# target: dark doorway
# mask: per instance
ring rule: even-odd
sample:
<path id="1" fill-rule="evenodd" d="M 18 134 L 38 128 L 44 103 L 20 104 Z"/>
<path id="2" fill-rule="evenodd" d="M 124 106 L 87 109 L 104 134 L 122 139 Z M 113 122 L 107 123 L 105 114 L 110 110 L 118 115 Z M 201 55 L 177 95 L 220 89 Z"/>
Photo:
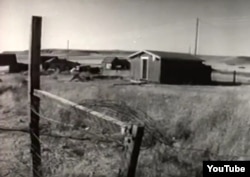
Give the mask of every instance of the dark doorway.
<path id="1" fill-rule="evenodd" d="M 142 59 L 142 79 L 147 79 L 147 74 L 148 70 L 147 72 L 148 66 L 148 60 L 146 59 Z"/>

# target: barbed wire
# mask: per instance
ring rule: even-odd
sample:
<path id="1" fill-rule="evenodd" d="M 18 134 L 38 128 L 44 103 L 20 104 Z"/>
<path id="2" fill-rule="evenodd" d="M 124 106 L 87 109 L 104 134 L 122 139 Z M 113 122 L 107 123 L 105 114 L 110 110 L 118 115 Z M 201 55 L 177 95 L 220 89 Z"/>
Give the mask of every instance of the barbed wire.
<path id="1" fill-rule="evenodd" d="M 101 102 L 97 102 L 94 100 L 89 100 L 84 103 L 88 103 L 91 106 L 102 106 L 108 108 L 114 108 L 114 106 L 113 102 L 109 100 L 103 104 L 103 99 Z M 156 138 L 158 142 L 162 142 L 166 145 L 167 145 L 172 148 L 184 151 L 189 151 L 202 152 L 206 152 L 209 150 L 207 149 L 190 148 L 178 147 L 171 147 L 169 144 L 169 142 L 167 143 L 157 138 L 157 136 L 154 138 Z M 221 157 L 235 158 L 240 157 L 250 157 L 250 154 L 249 156 L 243 155 L 235 155 L 225 154 L 227 155 L 216 153 L 211 153 L 209 154 L 214 156 Z M 152 121 L 153 119 L 141 110 L 140 110 L 144 115 L 143 117 L 147 119 L 147 121 Z M 147 122 L 145 125 L 145 126 L 147 130 L 151 128 L 151 130 L 154 128 L 147 126 L 149 125 L 147 124 L 152 122 Z M 131 117 L 137 118 L 141 118 L 134 115 L 133 113 Z M 249 131 L 249 126 L 247 126 L 246 127 Z M 126 104 L 122 105 L 125 106 L 126 108 Z M 124 107 L 123 108 L 122 110 L 124 110 Z M 159 131 L 158 133 L 160 133 L 162 135 Z M 116 104 L 115 106 L 117 106 Z M 86 104 L 85 105 L 86 107 Z M 118 107 L 119 109 L 119 106 Z M 119 113 L 119 110 L 118 111 Z"/>
<path id="2" fill-rule="evenodd" d="M 167 144 L 163 142 L 162 143 L 165 145 L 166 145 L 170 148 L 175 150 L 184 151 L 200 152 L 205 152 L 209 150 L 207 149 L 203 149 L 193 148 L 177 147 L 173 147 L 168 144 Z M 212 155 L 219 157 L 228 157 L 235 158 L 246 157 L 250 157 L 250 155 L 238 155 L 240 154 L 236 155 L 226 154 L 210 153 Z M 40 142 L 42 144 L 46 145 L 46 142 L 45 144 L 42 140 L 41 142 L 41 139 L 35 136 Z M 160 140 L 157 139 L 158 142 L 162 142 Z"/>
<path id="3" fill-rule="evenodd" d="M 153 120 L 152 117 L 151 117 L 141 110 L 137 109 L 137 111 L 135 111 L 128 106 L 123 102 L 121 102 L 122 104 L 122 108 L 120 107 L 121 105 L 120 104 L 115 102 L 112 100 L 103 100 L 99 101 L 95 100 L 84 100 L 86 101 L 81 101 L 83 102 L 79 104 L 83 104 L 84 106 L 97 107 L 103 107 L 108 108 L 113 111 L 115 112 L 122 113 L 131 118 L 138 119 L 141 121 L 143 119 L 144 119 L 146 131 L 156 131 L 154 138 L 156 139 L 156 141 L 160 142 L 176 150 L 188 151 L 199 152 L 205 152 L 209 150 L 207 149 L 190 148 L 178 147 L 172 147 L 168 139 L 169 138 L 164 137 L 164 135 L 151 124 Z M 250 157 L 250 155 L 235 155 L 227 154 L 209 153 L 212 155 L 219 157 L 230 157 L 234 158 L 239 157 Z M 129 113 L 125 112 L 123 108 L 130 109 L 131 112 Z M 142 114 L 144 116 L 138 116 L 138 114 Z M 249 126 L 247 126 L 246 127 L 249 131 Z M 146 147 L 146 149 L 149 149 L 151 147 Z M 126 120 L 129 121 L 130 119 Z M 131 113 L 132 111 L 132 115 Z M 160 134 L 160 138 L 159 136 Z"/>
<path id="4" fill-rule="evenodd" d="M 203 153 L 208 152 L 208 154 L 216 158 L 229 158 L 233 159 L 243 157 L 250 157 L 250 155 L 242 155 L 222 154 L 209 152 L 209 149 L 190 148 L 180 147 L 171 146 L 171 143 L 167 140 L 161 139 L 162 137 L 167 139 L 169 138 L 164 136 L 161 131 L 157 130 L 157 127 L 154 127 L 153 121 L 152 117 L 151 117 L 141 110 L 134 111 L 136 110 L 132 109 L 123 102 L 119 103 L 115 103 L 114 101 L 110 100 L 108 101 L 102 100 L 99 102 L 95 100 L 87 100 L 89 101 L 84 101 L 86 102 L 81 104 L 83 104 L 94 107 L 94 106 L 99 107 L 103 107 L 114 112 L 117 112 L 121 114 L 126 117 L 128 117 L 126 121 L 131 121 L 131 119 L 137 119 L 141 121 L 144 119 L 146 130 L 147 131 L 158 131 L 158 135 L 162 135 L 160 137 L 158 136 L 154 136 L 157 142 L 160 142 L 167 146 L 169 149 L 176 150 L 176 152 L 186 151 L 199 153 Z M 66 124 L 60 121 L 54 120 L 53 118 L 49 118 L 34 110 L 34 108 L 30 107 L 31 110 L 36 114 L 40 116 L 40 118 L 44 119 L 48 121 L 56 123 L 73 128 L 76 126 L 72 124 Z M 45 144 L 39 139 L 41 138 L 35 137 L 42 143 L 40 144 Z M 97 134 L 92 134 L 92 135 L 96 136 L 100 136 Z M 245 126 L 248 128 L 247 131 L 249 131 L 249 127 L 250 126 Z M 247 130 L 245 128 L 244 131 L 246 131 Z M 86 132 L 89 133 L 91 132 Z"/>
<path id="5" fill-rule="evenodd" d="M 104 141 L 111 140 L 119 145 L 123 144 L 120 141 L 116 141 L 118 140 L 109 136 L 111 135 L 107 135 L 107 136 L 91 132 L 85 129 L 80 129 L 82 130 L 86 133 L 93 136 L 93 137 L 97 138 L 97 141 Z M 64 123 L 60 121 L 57 121 L 51 118 L 46 117 L 48 116 L 41 115 L 41 113 L 39 113 L 31 107 L 30 109 L 37 115 L 41 117 L 40 118 L 44 119 L 48 121 L 49 121 L 65 126 L 72 128 L 73 127 L 74 129 L 75 125 L 67 123 L 67 124 Z"/>

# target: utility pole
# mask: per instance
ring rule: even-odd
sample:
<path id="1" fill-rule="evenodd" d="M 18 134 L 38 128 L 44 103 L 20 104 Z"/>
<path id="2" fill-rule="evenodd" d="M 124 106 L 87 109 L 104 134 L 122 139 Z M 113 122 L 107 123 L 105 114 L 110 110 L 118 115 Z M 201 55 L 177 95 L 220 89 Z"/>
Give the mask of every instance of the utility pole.
<path id="1" fill-rule="evenodd" d="M 198 47 L 199 33 L 199 21 L 200 21 L 198 17 L 196 20 L 196 25 L 195 38 L 195 44 L 194 55 L 197 55 L 198 51 Z"/>
<path id="2" fill-rule="evenodd" d="M 41 40 L 42 18 L 37 16 L 32 16 L 31 37 L 30 49 L 29 54 L 29 81 L 30 79 L 29 86 L 29 102 L 30 106 L 29 111 L 30 123 L 29 127 L 30 132 L 31 146 L 32 164 L 33 177 L 42 177 L 42 171 L 41 152 L 41 148 L 39 136 L 40 136 L 39 127 L 39 118 L 40 120 L 39 114 L 40 100 L 38 97 L 34 96 L 34 90 L 36 89 L 40 89 L 40 60 Z"/>
<path id="3" fill-rule="evenodd" d="M 69 58 L 69 40 L 67 40 L 67 61 Z"/>
<path id="4" fill-rule="evenodd" d="M 191 46 L 189 46 L 189 48 L 188 53 L 191 54 L 192 53 L 191 50 Z"/>

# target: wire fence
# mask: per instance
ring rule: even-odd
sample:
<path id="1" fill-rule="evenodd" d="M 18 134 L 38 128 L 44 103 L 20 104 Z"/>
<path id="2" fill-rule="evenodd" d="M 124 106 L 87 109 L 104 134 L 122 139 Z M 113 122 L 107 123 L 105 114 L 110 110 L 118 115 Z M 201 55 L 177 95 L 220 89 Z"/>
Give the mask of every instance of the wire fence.
<path id="1" fill-rule="evenodd" d="M 73 175 L 77 173 L 89 175 L 94 172 L 101 174 L 106 173 L 107 176 L 117 176 L 118 171 L 121 163 L 119 158 L 122 154 L 123 138 L 121 135 L 120 127 L 114 124 L 96 117 L 89 112 L 83 112 L 71 106 L 58 107 L 58 104 L 46 99 L 42 99 L 41 101 L 39 114 L 32 107 L 31 110 L 40 116 L 41 133 L 47 133 L 56 135 L 62 137 L 71 137 L 69 138 L 59 139 L 55 140 L 55 138 L 46 138 L 46 140 L 40 141 L 42 149 L 43 172 L 50 176 Z M 112 163 L 114 171 L 108 170 L 105 166 L 106 162 Z"/>
<path id="2" fill-rule="evenodd" d="M 195 173 L 201 169 L 201 165 L 196 166 L 195 162 L 200 161 L 200 165 L 203 160 L 236 160 L 242 157 L 249 157 L 247 156 L 214 153 L 209 149 L 190 148 L 188 147 L 174 146 L 172 138 L 164 133 L 155 122 L 154 119 L 141 110 L 132 108 L 123 102 L 117 102 L 110 100 L 82 100 L 79 104 L 94 110 L 116 118 L 121 121 L 129 123 L 143 123 L 145 127 L 145 134 L 141 148 L 142 152 L 146 150 L 148 154 L 151 151 L 156 157 L 154 161 L 166 161 L 170 164 L 172 163 L 183 168 L 185 173 Z M 101 157 L 103 152 L 98 145 L 100 142 L 111 143 L 115 143 L 116 148 L 120 147 L 122 150 L 123 146 L 122 137 L 116 137 L 112 135 L 121 133 L 119 127 L 109 122 L 101 120 L 93 116 L 89 113 L 84 113 L 72 107 L 61 107 L 58 113 L 50 114 L 51 115 L 61 115 L 49 119 L 47 116 L 39 116 L 47 121 L 53 121 L 57 126 L 49 129 L 61 130 L 67 136 L 67 131 L 71 132 L 76 131 L 73 133 L 79 137 L 88 136 L 90 140 L 96 144 L 92 147 L 96 152 L 99 152 L 97 156 Z M 48 113 L 48 109 L 41 106 L 41 112 Z M 164 145 L 162 153 L 157 148 L 162 145 Z M 185 159 L 191 159 L 191 163 L 185 161 Z M 76 130 L 83 130 L 78 135 Z M 144 160 L 140 160 L 139 164 L 144 163 Z M 119 151 L 120 158 L 122 158 L 121 151 Z M 93 171 L 97 172 L 99 170 L 95 168 Z M 117 165 L 119 160 L 116 160 Z M 192 159 L 195 157 L 196 155 L 196 159 Z M 100 166 L 104 163 L 103 161 Z"/>
<path id="3" fill-rule="evenodd" d="M 43 172 L 44 176 L 73 176 L 79 174 L 93 175 L 94 172 L 96 175 L 113 176 L 117 176 L 122 160 L 122 155 L 124 147 L 123 138 L 120 127 L 110 122 L 99 119 L 87 112 L 83 112 L 71 106 L 62 106 L 47 99 L 41 99 L 40 112 L 36 112 L 31 106 L 32 111 L 40 116 L 40 136 L 39 140 L 42 148 L 41 158 L 43 163 Z M 250 158 L 249 155 L 212 153 L 211 149 L 202 149 L 198 148 L 177 146 L 173 145 L 173 140 L 160 129 L 160 125 L 155 123 L 154 119 L 141 110 L 133 108 L 121 101 L 117 102 L 110 100 L 82 100 L 79 104 L 91 109 L 116 118 L 121 121 L 129 123 L 143 123 L 145 127 L 145 134 L 141 149 L 141 154 L 138 166 L 138 176 L 142 173 L 140 169 L 145 169 L 145 156 L 149 155 L 154 157 L 148 162 L 155 162 L 155 166 L 160 164 L 166 163 L 170 166 L 166 174 L 178 176 L 171 166 L 178 166 L 182 174 L 189 174 L 193 175 L 202 169 L 201 162 L 204 160 L 236 160 L 240 158 Z M 27 176 L 31 169 L 30 157 L 26 154 L 30 151 L 25 151 L 26 155 L 18 155 L 17 161 L 12 170 L 4 172 L 1 176 L 10 176 L 19 168 L 18 176 Z M 249 131 L 249 126 L 241 127 L 241 131 Z M 0 131 L 8 131 L 13 130 L 13 126 L 10 130 L 0 128 Z M 18 130 L 28 133 L 28 129 Z M 160 169 L 156 169 L 160 174 Z M 0 159 L 1 163 L 5 160 Z M 27 104 L 22 107 L 28 107 Z"/>

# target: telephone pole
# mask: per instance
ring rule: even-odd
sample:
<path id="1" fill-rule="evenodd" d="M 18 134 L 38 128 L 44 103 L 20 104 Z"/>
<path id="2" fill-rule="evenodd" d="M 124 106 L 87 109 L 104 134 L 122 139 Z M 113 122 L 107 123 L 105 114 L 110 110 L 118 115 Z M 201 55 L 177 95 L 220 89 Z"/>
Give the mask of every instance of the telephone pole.
<path id="1" fill-rule="evenodd" d="M 189 48 L 188 53 L 191 54 L 192 53 L 191 50 L 191 46 L 189 46 Z"/>
<path id="2" fill-rule="evenodd" d="M 198 17 L 196 20 L 196 25 L 195 38 L 195 42 L 194 55 L 197 55 L 198 49 L 198 44 L 199 40 L 198 42 L 199 38 L 199 21 L 200 21 Z"/>
<path id="3" fill-rule="evenodd" d="M 69 40 L 67 40 L 67 61 L 69 58 Z"/>

